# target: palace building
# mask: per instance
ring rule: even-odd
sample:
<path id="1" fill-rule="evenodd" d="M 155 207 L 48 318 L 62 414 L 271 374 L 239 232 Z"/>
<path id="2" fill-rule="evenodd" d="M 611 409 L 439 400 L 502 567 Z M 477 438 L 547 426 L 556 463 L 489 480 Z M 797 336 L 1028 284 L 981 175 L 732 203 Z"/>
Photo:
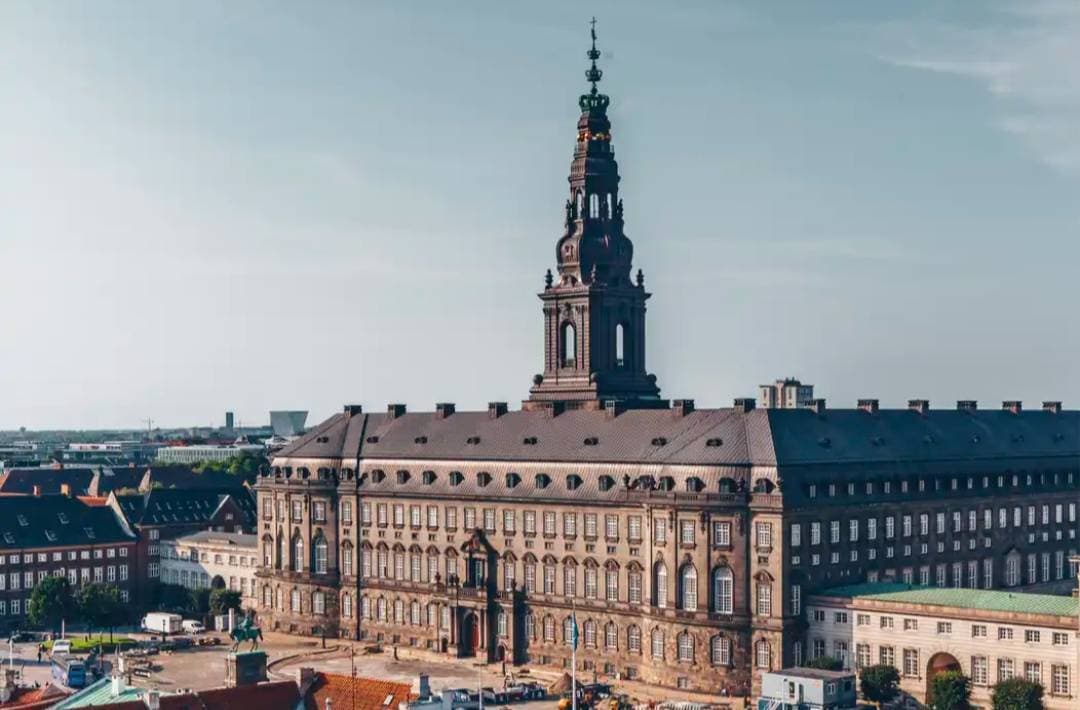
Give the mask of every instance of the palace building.
<path id="1" fill-rule="evenodd" d="M 632 269 L 633 245 L 626 235 L 607 96 L 600 93 L 594 33 L 570 172 L 565 224 L 540 296 L 544 329 L 543 367 L 519 410 L 495 401 L 484 411 L 458 411 L 451 402 L 417 413 L 398 403 L 371 414 L 352 404 L 279 451 L 256 485 L 259 558 L 257 601 L 261 623 L 267 629 L 410 645 L 453 656 L 569 668 L 575 617 L 579 630 L 579 670 L 706 692 L 747 692 L 763 671 L 798 664 L 807 656 L 803 598 L 822 589 L 865 582 L 895 581 L 953 587 L 1011 587 L 1065 579 L 1065 558 L 1077 549 L 1077 490 L 1080 473 L 1080 414 L 1051 401 L 1031 412 L 1015 401 L 990 411 L 965 402 L 939 410 L 920 399 L 899 410 L 880 409 L 876 400 L 862 400 L 853 409 L 830 409 L 819 399 L 797 408 L 757 408 L 753 399 L 738 399 L 731 408 L 697 409 L 691 399 L 665 401 L 646 365 L 646 293 L 643 273 Z"/>

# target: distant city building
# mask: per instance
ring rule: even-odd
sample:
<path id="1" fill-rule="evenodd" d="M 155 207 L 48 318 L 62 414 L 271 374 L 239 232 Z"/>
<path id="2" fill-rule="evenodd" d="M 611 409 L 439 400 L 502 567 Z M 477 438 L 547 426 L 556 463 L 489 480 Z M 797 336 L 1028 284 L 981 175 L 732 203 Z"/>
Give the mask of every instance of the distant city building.
<path id="1" fill-rule="evenodd" d="M 147 442 L 136 440 L 125 440 L 88 443 L 68 443 L 59 453 L 61 458 L 65 463 L 104 464 L 118 465 L 128 463 L 144 463 L 153 460 L 159 445 L 152 442 Z"/>
<path id="2" fill-rule="evenodd" d="M 191 589 L 206 588 L 226 588 L 241 593 L 243 608 L 253 608 L 255 603 L 255 574 L 258 568 L 257 549 L 257 536 L 253 534 L 206 531 L 200 531 L 162 542 L 160 546 L 161 582 L 180 585 Z"/>
<path id="3" fill-rule="evenodd" d="M 225 429 L 230 430 L 234 429 L 234 413 L 230 411 L 225 413 Z"/>
<path id="4" fill-rule="evenodd" d="M 972 680 L 972 704 L 988 708 L 993 684 L 1016 676 L 1042 684 L 1046 710 L 1076 709 L 1078 649 L 1080 642 L 1080 601 L 1075 597 L 974 589 L 927 587 L 885 583 L 863 584 L 824 591 L 806 600 L 808 651 L 810 657 L 829 656 L 841 659 L 848 669 L 861 669 L 874 664 L 892 665 L 901 673 L 900 690 L 924 704 L 934 676 L 943 671 L 960 670 Z M 1060 571 L 1066 563 L 1060 555 L 1047 553 L 1041 559 L 1033 554 L 1034 564 L 1057 565 Z M 976 578 L 981 574 L 981 567 L 975 563 L 972 573 Z"/>
<path id="5" fill-rule="evenodd" d="M 245 453 L 256 454 L 262 454 L 266 448 L 260 444 L 234 443 L 235 444 L 171 446 L 162 448 L 157 451 L 157 460 L 162 463 L 185 464 L 191 464 L 203 462 L 224 461 Z"/>
<path id="6" fill-rule="evenodd" d="M 271 427 L 275 436 L 286 437 L 294 437 L 303 433 L 305 429 L 306 419 L 309 412 L 300 410 L 291 411 L 279 410 L 281 411 L 270 411 L 271 421 Z"/>
<path id="7" fill-rule="evenodd" d="M 766 409 L 782 409 L 805 408 L 811 406 L 813 399 L 813 385 L 801 383 L 798 379 L 790 378 L 776 380 L 773 384 L 764 384 L 759 387 L 761 406 Z"/>

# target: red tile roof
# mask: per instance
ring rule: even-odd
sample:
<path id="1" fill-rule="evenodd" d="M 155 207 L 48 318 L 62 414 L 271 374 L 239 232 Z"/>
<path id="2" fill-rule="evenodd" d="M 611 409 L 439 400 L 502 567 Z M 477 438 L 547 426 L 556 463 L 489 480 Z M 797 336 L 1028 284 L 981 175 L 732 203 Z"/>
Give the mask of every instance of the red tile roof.
<path id="1" fill-rule="evenodd" d="M 305 707 L 309 710 L 324 710 L 328 699 L 332 701 L 332 707 L 353 710 L 396 710 L 399 704 L 408 701 L 411 691 L 411 685 L 403 683 L 319 672 L 305 698 Z"/>
<path id="2" fill-rule="evenodd" d="M 191 706 L 200 710 L 237 710 L 243 708 L 270 710 L 280 708 L 284 710 L 292 710 L 300 701 L 299 689 L 294 681 L 273 681 L 254 685 L 240 686 L 233 688 L 222 688 L 200 691 L 197 694 L 200 704 Z M 166 704 L 167 697 L 162 697 L 161 710 L 180 710 L 188 706 Z"/>
<path id="3" fill-rule="evenodd" d="M 5 703 L 0 703 L 0 710 L 41 710 L 51 707 L 69 694 L 69 692 L 50 683 L 41 687 L 35 688 L 18 688 L 11 699 Z"/>

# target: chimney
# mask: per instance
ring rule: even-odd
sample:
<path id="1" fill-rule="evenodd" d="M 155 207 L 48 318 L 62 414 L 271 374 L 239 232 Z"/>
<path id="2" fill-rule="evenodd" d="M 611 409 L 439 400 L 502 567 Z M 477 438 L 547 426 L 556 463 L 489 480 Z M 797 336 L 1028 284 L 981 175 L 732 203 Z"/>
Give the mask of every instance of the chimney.
<path id="1" fill-rule="evenodd" d="M 356 416 L 362 413 L 362 406 L 358 404 L 346 404 L 343 409 L 344 413 L 347 417 L 351 417 Z"/>
<path id="2" fill-rule="evenodd" d="M 70 498 L 72 495 L 71 485 L 68 483 L 62 483 L 60 486 L 60 491 L 62 495 Z"/>
<path id="3" fill-rule="evenodd" d="M 454 403 L 445 402 L 436 404 L 436 418 L 440 419 L 444 419 L 454 414 L 455 410 L 455 406 Z"/>
<path id="4" fill-rule="evenodd" d="M 1018 400 L 1008 400 L 1002 402 L 1002 409 L 1010 412 L 1014 414 L 1019 414 L 1022 410 L 1022 402 Z"/>
<path id="5" fill-rule="evenodd" d="M 36 484 L 32 486 L 32 491 L 33 497 L 40 497 L 42 494 L 42 490 L 40 485 Z"/>
<path id="6" fill-rule="evenodd" d="M 734 401 L 734 410 L 745 413 L 754 410 L 756 405 L 756 400 L 753 398 L 736 398 Z"/>
<path id="7" fill-rule="evenodd" d="M 879 399 L 859 399 L 857 402 L 857 407 L 858 409 L 871 414 L 876 414 L 879 410 Z"/>
<path id="8" fill-rule="evenodd" d="M 506 414 L 508 410 L 508 406 L 506 402 L 488 402 L 488 410 L 489 418 L 495 419 Z"/>
<path id="9" fill-rule="evenodd" d="M 388 405 L 387 410 L 388 418 L 392 420 L 403 416 L 406 412 L 406 405 L 402 403 L 394 403 Z"/>
<path id="10" fill-rule="evenodd" d="M 1044 401 L 1042 404 L 1043 411 L 1055 414 L 1060 414 L 1062 410 L 1062 401 Z"/>
<path id="11" fill-rule="evenodd" d="M 678 399 L 673 402 L 672 411 L 677 418 L 685 417 L 694 411 L 695 403 L 693 399 Z"/>
<path id="12" fill-rule="evenodd" d="M 908 401 L 908 409 L 915 412 L 925 415 L 929 410 L 929 400 L 921 399 L 912 399 Z"/>
<path id="13" fill-rule="evenodd" d="M 977 411 L 977 400 L 958 400 L 956 405 L 958 411 L 974 412 Z"/>
<path id="14" fill-rule="evenodd" d="M 826 399 L 813 399 L 810 403 L 808 408 L 816 413 L 820 415 L 825 413 L 826 409 Z"/>

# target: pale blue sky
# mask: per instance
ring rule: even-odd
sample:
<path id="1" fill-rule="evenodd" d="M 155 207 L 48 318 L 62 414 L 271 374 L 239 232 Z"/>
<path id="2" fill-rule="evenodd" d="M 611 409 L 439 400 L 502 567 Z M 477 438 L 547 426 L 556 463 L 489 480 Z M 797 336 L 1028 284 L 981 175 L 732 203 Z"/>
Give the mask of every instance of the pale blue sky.
<path id="1" fill-rule="evenodd" d="M 874 395 L 890 406 L 918 396 L 947 407 L 956 399 L 1080 402 L 1080 318 L 1077 314 L 1080 208 L 1080 7 L 1075 3 L 657 2 L 58 2 L 8 0 L 0 4 L 0 262 L 3 290 L 0 427 L 136 426 L 148 415 L 164 425 L 219 422 L 226 408 L 255 423 L 271 408 L 307 408 L 315 421 L 350 401 L 381 410 L 389 400 L 428 410 L 438 400 L 473 408 L 496 398 L 520 402 L 541 362 L 539 290 L 560 232 L 590 15 L 596 13 L 630 235 L 651 291 L 648 357 L 664 394 L 722 407 L 775 376 L 800 375 L 837 407 Z"/>

